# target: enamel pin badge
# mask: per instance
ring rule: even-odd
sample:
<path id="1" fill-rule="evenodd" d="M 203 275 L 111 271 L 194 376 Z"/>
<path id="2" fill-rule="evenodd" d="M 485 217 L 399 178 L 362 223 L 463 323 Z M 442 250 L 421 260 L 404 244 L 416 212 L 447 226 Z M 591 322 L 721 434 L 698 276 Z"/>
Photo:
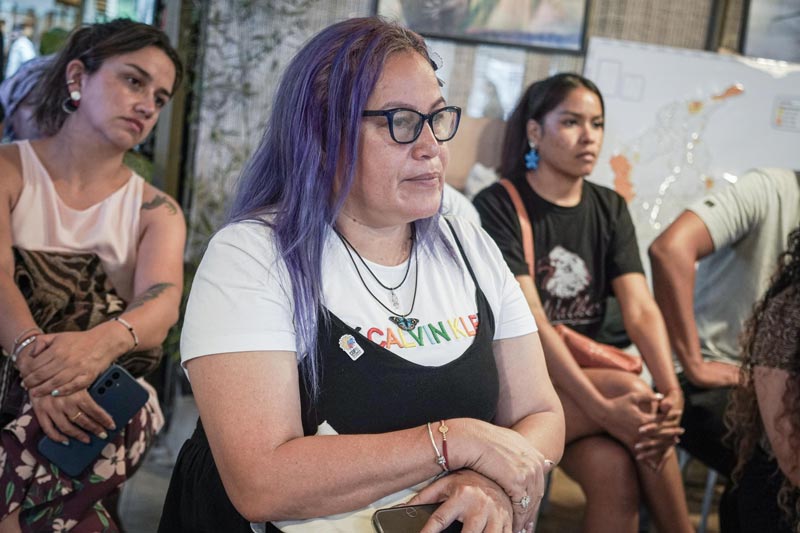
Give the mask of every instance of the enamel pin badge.
<path id="1" fill-rule="evenodd" d="M 359 346 L 354 337 L 349 334 L 341 336 L 339 340 L 339 345 L 342 350 L 355 362 L 360 356 L 364 354 L 363 348 Z"/>

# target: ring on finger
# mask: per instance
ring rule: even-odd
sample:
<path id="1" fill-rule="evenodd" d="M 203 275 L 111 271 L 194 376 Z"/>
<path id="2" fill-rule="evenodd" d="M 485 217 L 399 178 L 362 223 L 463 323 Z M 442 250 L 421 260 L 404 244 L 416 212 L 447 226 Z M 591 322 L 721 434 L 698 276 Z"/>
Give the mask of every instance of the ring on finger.
<path id="1" fill-rule="evenodd" d="M 50 394 L 51 394 L 52 397 L 57 397 L 60 395 L 60 391 L 57 389 L 53 389 Z"/>
<path id="2" fill-rule="evenodd" d="M 520 506 L 523 510 L 527 510 L 531 503 L 531 497 L 526 494 L 519 500 L 521 501 L 516 502 L 512 500 L 512 504 Z"/>
<path id="3" fill-rule="evenodd" d="M 79 410 L 74 416 L 70 417 L 70 420 L 74 422 L 75 421 L 84 414 Z"/>

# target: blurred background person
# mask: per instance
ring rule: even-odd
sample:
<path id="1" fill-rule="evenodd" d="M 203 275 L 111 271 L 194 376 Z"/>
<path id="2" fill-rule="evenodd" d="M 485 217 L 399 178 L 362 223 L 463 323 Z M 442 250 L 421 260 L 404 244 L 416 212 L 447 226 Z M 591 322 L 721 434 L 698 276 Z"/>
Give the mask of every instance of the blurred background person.
<path id="1" fill-rule="evenodd" d="M 14 75 L 0 83 L 0 103 L 2 107 L 4 116 L 3 121 L 2 138 L 4 142 L 26 139 L 32 140 L 40 137 L 39 127 L 33 117 L 35 109 L 31 96 L 35 87 L 40 81 L 45 72 L 52 66 L 55 56 L 50 55 L 35 58 L 25 63 Z"/>
<path id="2" fill-rule="evenodd" d="M 0 82 L 5 78 L 6 50 L 6 24 L 4 19 L 0 19 Z"/>
<path id="3" fill-rule="evenodd" d="M 26 21 L 14 27 L 16 36 L 10 44 L 5 71 L 5 77 L 9 78 L 26 62 L 36 57 L 37 55 L 36 49 L 31 39 L 34 34 L 34 26 L 32 22 Z"/>
<path id="4" fill-rule="evenodd" d="M 800 531 L 800 501 L 797 496 L 800 485 L 800 350 L 800 226 L 790 233 L 788 249 L 780 258 L 779 269 L 764 296 L 755 306 L 753 316 L 745 323 L 742 341 L 742 363 L 739 386 L 734 387 L 726 416 L 726 421 L 733 437 L 737 461 L 733 471 L 735 501 L 738 512 L 738 531 L 745 533 L 758 533 L 766 531 L 785 533 Z"/>

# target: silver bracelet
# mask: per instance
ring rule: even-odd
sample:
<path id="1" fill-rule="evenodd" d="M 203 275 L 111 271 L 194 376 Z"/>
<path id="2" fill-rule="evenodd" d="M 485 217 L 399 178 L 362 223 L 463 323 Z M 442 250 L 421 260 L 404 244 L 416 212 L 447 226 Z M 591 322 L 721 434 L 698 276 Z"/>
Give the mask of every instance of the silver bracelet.
<path id="1" fill-rule="evenodd" d="M 449 472 L 449 469 L 447 467 L 446 460 L 440 452 L 435 440 L 431 426 L 430 422 L 427 423 L 427 428 L 430 439 L 435 452 L 436 456 L 435 462 L 442 468 L 443 472 Z"/>
<path id="2" fill-rule="evenodd" d="M 132 337 L 134 342 L 134 346 L 130 349 L 128 353 L 129 353 L 136 349 L 139 344 L 139 340 L 137 335 L 132 325 L 124 319 L 118 316 L 113 319 L 122 325 L 128 330 Z"/>
<path id="3" fill-rule="evenodd" d="M 26 335 L 32 332 L 35 332 L 39 334 L 44 334 L 43 330 L 37 326 L 35 326 L 26 329 L 15 338 L 12 350 L 16 350 L 17 345 L 24 339 Z"/>
<path id="4" fill-rule="evenodd" d="M 32 335 L 19 343 L 13 351 L 10 357 L 12 362 L 12 363 L 16 364 L 18 356 L 22 353 L 22 351 L 36 340 L 37 335 Z"/>

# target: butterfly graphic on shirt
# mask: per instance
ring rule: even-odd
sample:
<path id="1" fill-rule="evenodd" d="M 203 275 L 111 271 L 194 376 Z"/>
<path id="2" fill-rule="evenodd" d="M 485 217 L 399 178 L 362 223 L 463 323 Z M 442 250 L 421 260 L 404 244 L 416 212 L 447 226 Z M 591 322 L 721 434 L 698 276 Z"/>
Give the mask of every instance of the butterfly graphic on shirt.
<path id="1" fill-rule="evenodd" d="M 401 329 L 405 331 L 413 331 L 416 327 L 420 320 L 411 317 L 389 316 L 389 320 L 399 327 Z"/>

